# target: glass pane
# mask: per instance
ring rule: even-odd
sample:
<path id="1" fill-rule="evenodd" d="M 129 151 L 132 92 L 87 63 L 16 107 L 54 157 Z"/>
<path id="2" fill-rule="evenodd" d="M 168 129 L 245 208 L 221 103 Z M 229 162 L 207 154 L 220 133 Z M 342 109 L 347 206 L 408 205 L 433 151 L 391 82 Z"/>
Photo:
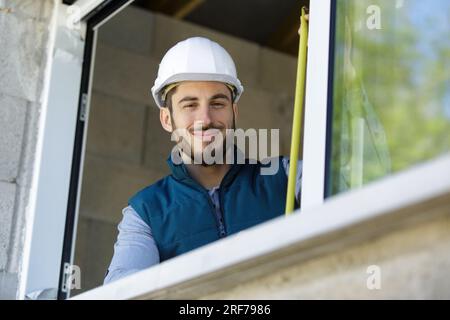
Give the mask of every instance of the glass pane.
<path id="1" fill-rule="evenodd" d="M 350 189 L 357 188 L 382 177 L 408 168 L 416 164 L 450 151 L 450 0 L 336 0 L 336 26 L 334 56 L 332 134 L 330 152 L 331 159 L 328 169 L 328 196 Z"/>

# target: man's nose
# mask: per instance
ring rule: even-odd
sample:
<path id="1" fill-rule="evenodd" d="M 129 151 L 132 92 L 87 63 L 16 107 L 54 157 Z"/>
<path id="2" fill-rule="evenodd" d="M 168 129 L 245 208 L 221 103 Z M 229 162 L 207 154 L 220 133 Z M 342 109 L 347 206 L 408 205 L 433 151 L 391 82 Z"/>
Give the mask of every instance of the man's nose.
<path id="1" fill-rule="evenodd" d="M 210 125 L 212 121 L 211 116 L 209 105 L 203 105 L 198 109 L 198 113 L 196 118 L 196 122 L 201 122 L 204 128 Z"/>

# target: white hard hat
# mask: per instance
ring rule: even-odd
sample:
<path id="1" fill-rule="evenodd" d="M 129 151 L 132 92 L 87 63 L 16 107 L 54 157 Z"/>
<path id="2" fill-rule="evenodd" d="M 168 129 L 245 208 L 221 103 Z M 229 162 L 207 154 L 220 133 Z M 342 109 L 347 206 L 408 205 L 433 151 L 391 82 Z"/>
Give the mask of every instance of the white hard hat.
<path id="1" fill-rule="evenodd" d="M 237 102 L 243 91 L 243 87 L 237 76 L 235 65 L 231 57 L 225 49 L 217 43 L 203 37 L 192 37 L 178 43 L 170 49 L 167 52 L 159 65 L 158 76 L 151 90 L 154 99 L 158 107 L 163 107 L 164 103 L 162 95 L 164 90 L 168 85 L 182 81 L 216 81 L 231 85 L 234 89 L 234 101 Z"/>

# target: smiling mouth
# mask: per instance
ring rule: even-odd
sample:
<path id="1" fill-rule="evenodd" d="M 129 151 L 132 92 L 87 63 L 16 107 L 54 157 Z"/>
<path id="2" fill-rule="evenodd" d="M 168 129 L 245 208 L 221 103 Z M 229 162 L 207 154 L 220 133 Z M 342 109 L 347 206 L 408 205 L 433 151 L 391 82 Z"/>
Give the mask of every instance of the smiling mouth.
<path id="1" fill-rule="evenodd" d="M 210 129 L 206 130 L 195 130 L 191 133 L 195 136 L 198 137 L 212 137 L 218 134 L 218 132 L 221 132 L 217 129 Z"/>

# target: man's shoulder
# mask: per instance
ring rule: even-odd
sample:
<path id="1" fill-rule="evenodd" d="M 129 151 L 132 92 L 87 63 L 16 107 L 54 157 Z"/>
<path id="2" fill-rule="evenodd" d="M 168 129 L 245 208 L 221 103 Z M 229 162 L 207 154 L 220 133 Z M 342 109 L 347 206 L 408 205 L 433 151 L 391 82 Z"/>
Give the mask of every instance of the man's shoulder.
<path id="1" fill-rule="evenodd" d="M 160 179 L 154 183 L 145 187 L 137 192 L 131 197 L 129 198 L 128 203 L 150 227 L 148 216 L 157 212 L 164 212 L 164 210 L 168 205 L 168 201 L 170 201 L 170 197 L 168 195 L 170 190 L 169 186 L 173 178 L 170 174 Z"/>
<path id="2" fill-rule="evenodd" d="M 161 178 L 155 182 L 143 188 L 138 191 L 132 196 L 130 200 L 133 199 L 144 197 L 146 198 L 155 194 L 161 192 L 162 189 L 166 188 L 169 182 L 172 178 L 172 176 L 170 175 L 164 176 L 166 177 Z"/>

